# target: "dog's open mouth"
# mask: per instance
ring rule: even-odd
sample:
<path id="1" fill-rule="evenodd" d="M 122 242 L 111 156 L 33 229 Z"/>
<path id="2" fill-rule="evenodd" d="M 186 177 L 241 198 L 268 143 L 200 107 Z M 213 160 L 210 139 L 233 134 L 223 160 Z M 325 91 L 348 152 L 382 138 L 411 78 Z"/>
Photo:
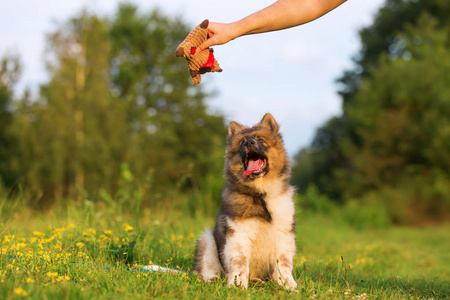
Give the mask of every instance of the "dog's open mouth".
<path id="1" fill-rule="evenodd" d="M 265 169 L 267 166 L 267 159 L 263 156 L 260 155 L 255 152 L 252 151 L 247 154 L 244 163 L 245 170 L 243 174 L 244 179 L 245 178 L 251 174 L 259 175 L 259 174 L 263 173 Z"/>

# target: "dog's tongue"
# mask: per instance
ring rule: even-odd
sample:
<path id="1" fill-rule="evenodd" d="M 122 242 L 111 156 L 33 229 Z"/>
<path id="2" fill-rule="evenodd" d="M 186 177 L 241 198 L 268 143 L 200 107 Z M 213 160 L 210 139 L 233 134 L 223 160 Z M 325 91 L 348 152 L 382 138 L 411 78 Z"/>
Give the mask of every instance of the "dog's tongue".
<path id="1" fill-rule="evenodd" d="M 261 171 L 263 165 L 263 161 L 259 159 L 257 160 L 250 160 L 248 163 L 247 170 L 243 173 L 243 177 L 245 178 L 249 175 L 256 171 Z"/>

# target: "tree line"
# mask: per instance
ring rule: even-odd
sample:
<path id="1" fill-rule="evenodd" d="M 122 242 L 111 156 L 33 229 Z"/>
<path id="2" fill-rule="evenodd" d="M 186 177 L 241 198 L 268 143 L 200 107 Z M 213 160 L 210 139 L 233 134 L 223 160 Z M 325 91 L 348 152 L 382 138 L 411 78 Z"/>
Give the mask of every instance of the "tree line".
<path id="1" fill-rule="evenodd" d="M 172 53 L 191 28 L 180 19 L 166 16 L 156 9 L 143 14 L 132 4 L 120 4 L 114 16 L 101 18 L 86 11 L 60 25 L 47 38 L 46 63 L 49 80 L 41 86 L 37 95 L 26 92 L 17 98 L 14 87 L 21 74 L 20 58 L 13 54 L 4 55 L 0 62 L 0 184 L 11 192 L 24 191 L 35 204 L 44 206 L 53 200 L 93 198 L 115 195 L 125 188 L 129 191 L 137 190 L 147 203 L 170 198 L 171 193 L 198 190 L 214 191 L 214 201 L 219 203 L 226 132 L 223 115 L 209 112 L 207 105 L 208 94 L 200 86 L 192 87 L 184 65 Z M 314 194 L 316 190 L 335 203 L 342 204 L 357 202 L 363 205 L 380 205 L 393 221 L 407 224 L 450 220 L 450 18 L 450 2 L 439 0 L 387 0 L 375 16 L 372 24 L 360 30 L 361 49 L 353 58 L 354 68 L 345 71 L 338 80 L 342 99 L 342 114 L 334 117 L 318 128 L 311 144 L 298 152 L 294 159 L 293 180 L 300 194 Z"/>
<path id="2" fill-rule="evenodd" d="M 122 187 L 141 189 L 149 202 L 158 195 L 168 195 L 173 189 L 181 190 L 204 184 L 222 172 L 222 155 L 226 134 L 223 115 L 208 113 L 206 102 L 208 95 L 201 87 L 192 87 L 183 64 L 174 56 L 174 50 L 189 32 L 189 27 L 180 19 L 166 16 L 157 10 L 142 14 L 132 4 L 121 4 L 113 17 L 103 18 L 84 12 L 62 24 L 47 37 L 46 64 L 49 80 L 41 86 L 36 97 L 27 92 L 17 100 L 14 95 L 14 85 L 20 77 L 21 67 L 19 57 L 9 54 L 2 58 L 0 72 L 0 183 L 11 190 L 23 189 L 39 205 L 44 205 L 56 199 L 73 198 L 78 199 L 86 195 L 95 196 L 105 192 L 114 196 Z"/>
<path id="3" fill-rule="evenodd" d="M 450 2 L 438 0 L 387 0 L 375 16 L 373 24 L 360 30 L 361 50 L 353 57 L 354 68 L 346 71 L 338 80 L 343 103 L 342 115 L 331 118 L 317 130 L 312 143 L 297 154 L 295 160 L 294 180 L 302 191 L 312 184 L 322 193 L 341 203 L 354 199 L 367 204 L 371 202 L 382 203 L 395 223 L 425 223 L 450 219 L 450 21 Z"/>

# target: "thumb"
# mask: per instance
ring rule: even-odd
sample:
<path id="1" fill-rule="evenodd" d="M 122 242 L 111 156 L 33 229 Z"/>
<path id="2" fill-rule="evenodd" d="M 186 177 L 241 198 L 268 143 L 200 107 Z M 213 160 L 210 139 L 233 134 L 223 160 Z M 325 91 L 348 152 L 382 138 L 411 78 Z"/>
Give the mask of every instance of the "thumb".
<path id="1" fill-rule="evenodd" d="M 201 51 L 208 48 L 209 47 L 213 46 L 214 45 L 215 45 L 212 37 L 206 40 L 198 47 L 197 46 L 197 51 Z"/>

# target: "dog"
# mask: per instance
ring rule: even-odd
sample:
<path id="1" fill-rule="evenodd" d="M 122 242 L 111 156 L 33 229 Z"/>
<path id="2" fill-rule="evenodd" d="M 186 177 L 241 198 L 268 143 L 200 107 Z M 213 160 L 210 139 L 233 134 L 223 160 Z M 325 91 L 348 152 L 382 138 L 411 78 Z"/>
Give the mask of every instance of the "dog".
<path id="1" fill-rule="evenodd" d="M 222 193 L 222 205 L 214 230 L 207 229 L 198 240 L 195 253 L 196 259 L 194 270 L 206 281 L 221 276 L 226 276 L 228 286 L 240 286 L 246 290 L 249 281 L 262 281 L 270 279 L 287 289 L 295 289 L 297 284 L 293 277 L 293 259 L 296 250 L 295 241 L 294 204 L 293 199 L 294 189 L 290 184 L 291 171 L 290 163 L 278 125 L 272 115 L 267 112 L 260 122 L 252 127 L 243 126 L 235 122 L 229 123 L 224 171 L 225 187 Z"/>

